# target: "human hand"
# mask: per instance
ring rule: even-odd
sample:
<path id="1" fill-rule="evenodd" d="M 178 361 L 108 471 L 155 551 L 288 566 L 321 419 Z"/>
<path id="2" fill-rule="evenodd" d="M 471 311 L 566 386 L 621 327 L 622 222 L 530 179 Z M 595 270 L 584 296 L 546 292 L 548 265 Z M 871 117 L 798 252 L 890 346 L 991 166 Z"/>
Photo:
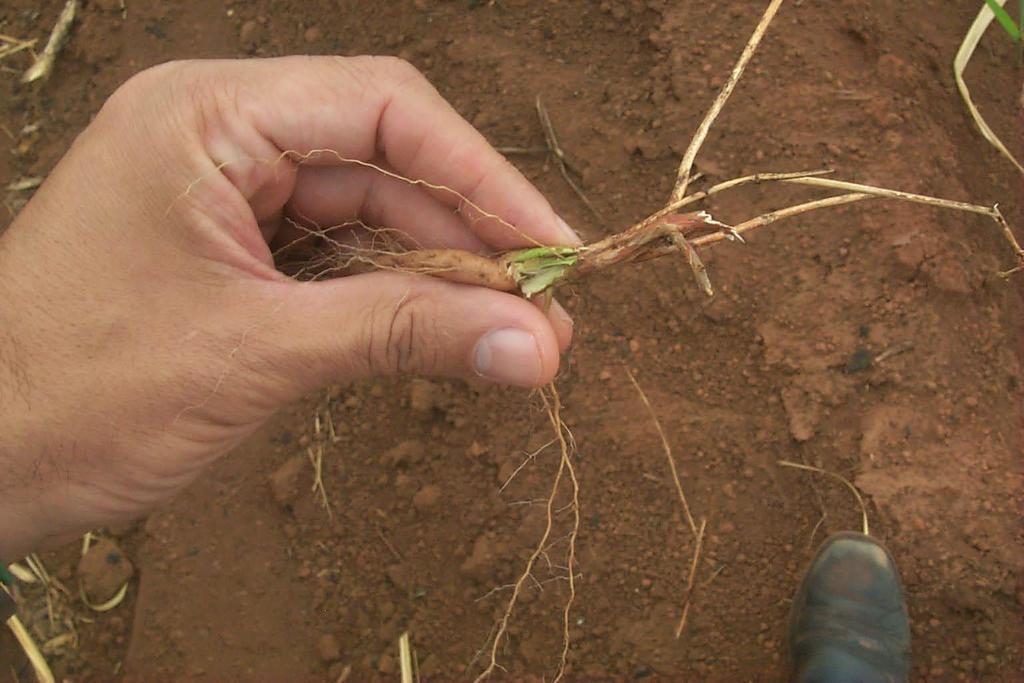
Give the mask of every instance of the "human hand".
<path id="1" fill-rule="evenodd" d="M 505 248 L 524 245 L 525 236 L 547 244 L 575 244 L 575 236 L 538 192 L 440 97 L 415 69 L 394 58 L 295 58 L 171 63 L 138 74 L 114 94 L 0 240 L 0 558 L 11 559 L 38 547 L 144 511 L 185 485 L 283 405 L 322 385 L 393 372 L 476 377 L 522 386 L 539 386 L 551 380 L 571 335 L 571 319 L 556 305 L 546 313 L 516 296 L 414 275 L 380 272 L 313 283 L 295 282 L 274 270 L 270 245 L 283 235 L 282 218 L 297 215 L 328 226 L 359 218 L 406 233 L 424 247 Z M 517 227 L 517 232 L 491 219 L 464 221 L 445 196 L 323 157 L 300 167 L 281 153 L 325 149 L 453 189 Z"/>

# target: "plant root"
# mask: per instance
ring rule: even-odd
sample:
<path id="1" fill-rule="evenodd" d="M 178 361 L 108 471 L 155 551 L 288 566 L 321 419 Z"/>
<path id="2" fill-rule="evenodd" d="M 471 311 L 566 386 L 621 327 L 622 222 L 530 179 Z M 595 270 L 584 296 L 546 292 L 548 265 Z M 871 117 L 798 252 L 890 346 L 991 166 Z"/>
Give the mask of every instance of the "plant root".
<path id="1" fill-rule="evenodd" d="M 783 460 L 776 463 L 781 466 L 811 472 L 828 476 L 843 484 L 854 496 L 860 509 L 862 521 L 862 533 L 865 535 L 870 535 L 869 523 L 866 504 L 860 492 L 852 482 L 846 478 L 840 475 L 818 467 L 790 461 Z"/>
<path id="2" fill-rule="evenodd" d="M 552 426 L 556 433 L 559 442 L 561 462 L 570 478 L 572 500 L 570 505 L 573 517 L 572 525 L 568 538 L 567 565 L 568 589 L 569 593 L 563 609 L 563 643 L 558 670 L 552 683 L 558 683 L 566 672 L 568 653 L 570 646 L 570 621 L 571 611 L 576 595 L 575 581 L 576 575 L 576 546 L 580 525 L 581 512 L 579 498 L 580 487 L 575 468 L 572 462 L 570 444 L 572 440 L 566 438 L 567 429 L 561 418 L 561 400 L 553 382 L 549 387 L 550 400 L 542 393 Z"/>
<path id="3" fill-rule="evenodd" d="M 684 631 L 687 623 L 691 602 L 695 587 L 695 578 L 699 564 L 707 522 L 706 518 L 702 520 L 696 536 L 695 546 L 688 577 L 680 619 L 674 633 L 675 638 L 679 639 Z"/>
<path id="4" fill-rule="evenodd" d="M 540 584 L 533 575 L 534 567 L 541 558 L 552 564 L 547 554 L 555 516 L 561 511 L 556 509 L 556 501 L 564 479 L 568 479 L 571 484 L 571 501 L 567 507 L 573 512 L 572 526 L 567 538 L 568 547 L 566 568 L 569 593 L 562 611 L 562 647 L 559 664 L 553 683 L 561 680 L 565 675 L 570 645 L 570 617 L 576 594 L 576 544 L 580 526 L 579 483 L 572 459 L 574 441 L 561 418 L 561 399 L 553 383 L 540 393 L 560 447 L 559 463 L 546 500 L 546 514 L 545 529 L 526 562 L 523 570 L 511 586 L 498 588 L 511 588 L 511 593 L 501 618 L 493 631 L 487 650 L 488 662 L 483 671 L 475 678 L 474 683 L 480 683 L 488 678 L 498 669 L 505 670 L 498 662 L 499 651 L 523 588 L 528 581 Z"/>
<path id="5" fill-rule="evenodd" d="M 690 529 L 694 536 L 698 536 L 698 530 L 682 485 L 671 449 L 665 433 L 647 396 L 632 373 L 628 368 L 624 368 L 626 374 L 635 388 L 653 423 L 659 436 L 677 494 L 686 520 Z"/>

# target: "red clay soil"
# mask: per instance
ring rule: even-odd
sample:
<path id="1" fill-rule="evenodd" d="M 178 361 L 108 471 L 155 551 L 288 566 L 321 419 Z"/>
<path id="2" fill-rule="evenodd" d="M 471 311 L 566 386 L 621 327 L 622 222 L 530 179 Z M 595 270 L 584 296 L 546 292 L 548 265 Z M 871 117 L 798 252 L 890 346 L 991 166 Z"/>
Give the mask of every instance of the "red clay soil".
<path id="1" fill-rule="evenodd" d="M 826 533 L 859 527 L 859 510 L 848 489 L 826 478 L 778 466 L 780 459 L 812 464 L 849 477 L 865 495 L 873 534 L 889 543 L 902 572 L 913 622 L 914 680 L 1019 680 L 1023 677 L 1020 290 L 993 275 L 1013 263 L 1006 244 L 985 217 L 883 201 L 873 201 L 809 215 L 760 231 L 744 245 L 720 244 L 705 256 L 718 295 L 707 300 L 681 263 L 666 259 L 595 276 L 563 296 L 579 323 L 560 384 L 566 421 L 577 439 L 582 496 L 578 594 L 571 619 L 570 677 L 784 680 L 786 616 L 803 567 Z M 340 387 L 291 407 L 176 500 L 135 525 L 108 531 L 138 568 L 123 605 L 78 623 L 79 643 L 50 657 L 59 679 L 219 678 L 397 680 L 397 638 L 408 630 L 424 679 L 472 677 L 513 582 L 544 526 L 542 505 L 559 456 L 548 447 L 503 491 L 498 491 L 514 468 L 552 437 L 538 397 L 521 391 L 397 379 Z M 167 59 L 303 53 L 400 55 L 420 67 L 457 109 L 499 147 L 544 145 L 532 103 L 542 96 L 568 156 L 604 219 L 594 217 L 542 155 L 512 158 L 588 239 L 608 234 L 661 207 L 671 189 L 678 159 L 761 13 L 763 2 L 482 0 L 211 2 L 88 0 L 51 81 L 26 88 L 9 72 L 0 73 L 0 116 L 11 153 L 0 155 L 0 183 L 47 172 L 113 89 L 134 72 Z M 1021 178 L 975 131 L 954 89 L 950 61 L 980 2 L 790 1 L 782 10 L 697 161 L 708 183 L 753 172 L 835 168 L 839 177 L 982 203 L 1000 202 L 1011 223 L 1024 230 Z M 513 678 L 552 676 L 558 664 L 568 513 L 562 511 L 549 549 L 515 614 L 499 660 Z M 995 27 L 984 40 L 967 75 L 982 109 L 1018 155 L 1024 153 L 1015 46 Z M 674 638 L 693 547 L 653 425 L 621 367 L 632 368 L 649 395 L 671 442 L 694 513 L 709 524 L 687 628 Z M 716 197 L 708 207 L 719 219 L 735 222 L 815 195 L 804 188 L 757 186 Z M 8 0 L 0 11 L 0 32 L 44 38 L 62 2 Z M 337 436 L 325 444 L 323 478 L 333 517 L 318 503 L 305 450 L 324 441 L 313 432 L 314 414 L 329 409 Z M 44 556 L 52 570 L 74 585 L 77 546 Z M 275 497 L 270 477 L 296 457 L 296 481 L 279 472 Z M 866 362 L 886 350 L 902 350 L 881 362 Z M 6 193 L 12 211 L 26 194 Z"/>

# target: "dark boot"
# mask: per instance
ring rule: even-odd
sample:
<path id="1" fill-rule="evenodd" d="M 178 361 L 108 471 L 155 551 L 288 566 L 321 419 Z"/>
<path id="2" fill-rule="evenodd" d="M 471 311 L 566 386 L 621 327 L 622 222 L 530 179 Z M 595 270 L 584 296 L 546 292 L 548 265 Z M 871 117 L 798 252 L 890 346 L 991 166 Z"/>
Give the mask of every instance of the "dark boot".
<path id="1" fill-rule="evenodd" d="M 897 570 L 890 554 L 878 541 L 859 533 L 846 532 L 830 536 L 822 545 L 809 567 L 794 601 L 790 621 L 790 647 L 795 681 L 802 683 L 902 683 L 908 679 L 910 648 L 909 621 Z"/>

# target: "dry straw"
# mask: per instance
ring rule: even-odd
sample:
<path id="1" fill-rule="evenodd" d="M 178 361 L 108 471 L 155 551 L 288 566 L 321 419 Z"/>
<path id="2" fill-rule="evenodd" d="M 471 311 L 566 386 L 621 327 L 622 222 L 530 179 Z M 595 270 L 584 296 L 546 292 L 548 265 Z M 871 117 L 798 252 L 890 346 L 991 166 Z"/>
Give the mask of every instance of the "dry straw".
<path id="1" fill-rule="evenodd" d="M 1017 160 L 987 123 L 972 98 L 963 74 L 979 43 L 986 30 L 996 16 L 987 3 L 982 3 L 981 9 L 968 31 L 953 61 L 954 76 L 958 90 L 972 118 L 987 141 L 992 145 L 1022 173 L 1024 173 L 1024 166 Z M 1001 6 L 1005 5 L 1007 0 L 995 0 Z"/>
<path id="2" fill-rule="evenodd" d="M 24 74 L 21 79 L 23 83 L 29 83 L 39 80 L 45 80 L 51 75 L 57 58 L 67 39 L 79 8 L 79 0 L 67 0 L 67 1 L 53 28 L 47 43 L 43 51 Z"/>

